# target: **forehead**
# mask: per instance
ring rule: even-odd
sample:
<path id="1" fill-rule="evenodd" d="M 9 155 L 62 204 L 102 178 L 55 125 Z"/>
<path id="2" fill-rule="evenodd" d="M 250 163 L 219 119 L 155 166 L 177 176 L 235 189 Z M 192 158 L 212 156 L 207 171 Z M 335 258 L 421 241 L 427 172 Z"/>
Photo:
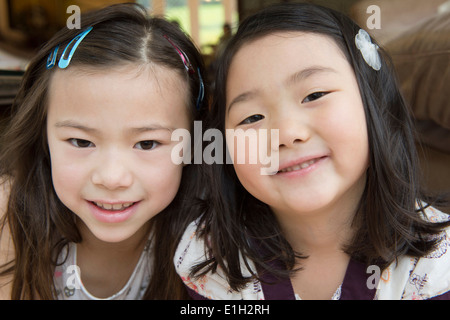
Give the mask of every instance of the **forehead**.
<path id="1" fill-rule="evenodd" d="M 50 83 L 48 104 L 49 114 L 59 114 L 63 112 L 69 115 L 74 114 L 82 115 L 103 114 L 110 116 L 114 113 L 130 114 L 134 112 L 150 114 L 188 113 L 188 84 L 178 72 L 167 68 L 154 65 L 141 67 L 128 65 L 107 70 L 98 70 L 81 68 L 77 67 L 65 70 L 57 70 L 53 75 Z"/>
<path id="2" fill-rule="evenodd" d="M 240 79 L 257 80 L 263 73 L 275 77 L 311 66 L 317 66 L 330 67 L 347 71 L 351 71 L 345 55 L 336 43 L 331 37 L 320 34 L 300 32 L 283 32 L 268 35 L 245 44 L 240 48 L 234 57 L 230 66 L 227 82 L 227 87 L 232 86 L 236 79 Z M 251 77 L 257 73 L 258 77 Z"/>
<path id="3" fill-rule="evenodd" d="M 277 32 L 262 36 L 243 44 L 239 49 L 233 59 L 233 62 L 237 60 L 241 56 L 258 52 L 260 56 L 272 55 L 275 51 L 283 52 L 286 57 L 296 57 L 301 59 L 305 53 L 309 52 L 314 53 L 309 57 L 316 57 L 319 59 L 324 56 L 330 57 L 330 54 L 336 54 L 341 57 L 345 58 L 344 54 L 332 37 L 324 34 L 308 32 L 294 31 L 286 31 L 282 32 Z M 332 49 L 332 52 L 326 51 Z"/>
<path id="4" fill-rule="evenodd" d="M 121 86 L 129 89 L 129 83 L 133 83 L 134 86 L 138 85 L 139 88 L 146 87 L 152 87 L 151 92 L 160 92 L 167 91 L 169 86 L 173 87 L 184 92 L 187 88 L 187 81 L 176 71 L 166 67 L 155 64 L 141 65 L 126 64 L 109 68 L 98 68 L 87 66 L 78 66 L 63 70 L 58 69 L 52 75 L 50 81 L 50 93 L 57 93 L 58 90 L 65 89 L 76 89 L 70 85 L 76 83 L 85 87 L 94 84 L 99 85 L 103 83 L 117 88 Z"/>

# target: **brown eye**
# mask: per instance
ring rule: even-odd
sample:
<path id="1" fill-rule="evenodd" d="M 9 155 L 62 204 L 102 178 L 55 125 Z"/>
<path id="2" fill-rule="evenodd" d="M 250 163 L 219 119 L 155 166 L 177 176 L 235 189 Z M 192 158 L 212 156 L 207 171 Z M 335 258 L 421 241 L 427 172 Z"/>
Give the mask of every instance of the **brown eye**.
<path id="1" fill-rule="evenodd" d="M 95 145 L 91 142 L 87 140 L 73 138 L 68 140 L 72 145 L 78 148 L 85 148 L 94 147 Z"/>
<path id="2" fill-rule="evenodd" d="M 303 103 L 311 102 L 321 98 L 322 97 L 328 94 L 328 92 L 316 92 L 307 96 L 302 102 Z"/>
<path id="3" fill-rule="evenodd" d="M 259 115 L 253 115 L 247 118 L 240 123 L 238 124 L 241 125 L 250 124 L 261 120 L 264 119 L 264 116 L 257 114 Z"/>
<path id="4" fill-rule="evenodd" d="M 161 144 L 157 142 L 152 140 L 147 140 L 149 141 L 144 141 L 138 142 L 135 146 L 135 148 L 142 150 L 151 150 L 157 147 L 157 146 Z"/>

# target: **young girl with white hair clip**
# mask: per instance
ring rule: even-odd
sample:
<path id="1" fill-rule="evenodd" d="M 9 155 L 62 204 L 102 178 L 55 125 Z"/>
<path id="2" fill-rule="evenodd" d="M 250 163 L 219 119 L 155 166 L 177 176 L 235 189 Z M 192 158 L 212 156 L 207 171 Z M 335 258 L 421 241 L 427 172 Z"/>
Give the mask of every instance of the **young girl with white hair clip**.
<path id="1" fill-rule="evenodd" d="M 191 224 L 183 237 L 174 260 L 178 272 L 195 298 L 224 299 L 450 299 L 450 217 L 429 205 L 435 203 L 422 191 L 411 116 L 399 90 L 389 58 L 367 33 L 344 15 L 329 9 L 309 4 L 283 4 L 267 8 L 243 21 L 219 62 L 209 127 L 224 130 L 278 130 L 279 141 L 269 141 L 272 151 L 279 154 L 279 169 L 271 175 L 261 175 L 262 164 L 235 163 L 231 165 L 213 165 L 203 167 L 210 177 L 202 217 Z M 234 145 L 233 155 L 244 154 L 248 158 L 249 149 L 236 147 L 233 141 L 227 140 L 227 146 Z"/>

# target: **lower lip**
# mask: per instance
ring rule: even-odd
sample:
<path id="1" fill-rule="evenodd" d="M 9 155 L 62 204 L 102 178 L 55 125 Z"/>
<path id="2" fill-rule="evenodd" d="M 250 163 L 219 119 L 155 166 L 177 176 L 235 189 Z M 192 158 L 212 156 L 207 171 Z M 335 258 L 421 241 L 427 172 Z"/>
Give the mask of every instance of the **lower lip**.
<path id="1" fill-rule="evenodd" d="M 305 176 L 309 174 L 314 171 L 325 162 L 328 158 L 329 157 L 321 157 L 323 158 L 319 158 L 315 163 L 306 168 L 294 171 L 277 173 L 275 176 L 286 178 L 293 178 Z"/>
<path id="2" fill-rule="evenodd" d="M 88 201 L 88 204 L 95 219 L 101 222 L 106 223 L 119 223 L 123 222 L 127 220 L 136 212 L 139 205 L 139 202 L 134 203 L 133 205 L 123 210 L 119 211 L 111 211 L 103 209 L 99 207 L 93 203 Z"/>

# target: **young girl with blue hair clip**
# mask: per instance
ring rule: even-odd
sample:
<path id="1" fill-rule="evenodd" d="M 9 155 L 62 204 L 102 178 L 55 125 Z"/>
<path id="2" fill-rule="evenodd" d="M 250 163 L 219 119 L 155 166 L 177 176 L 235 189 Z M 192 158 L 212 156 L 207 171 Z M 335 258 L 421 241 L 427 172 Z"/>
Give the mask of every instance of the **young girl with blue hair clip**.
<path id="1" fill-rule="evenodd" d="M 25 73 L 21 89 L 12 107 L 9 124 L 2 136 L 0 158 L 1 195 L 0 290 L 2 298 L 27 299 L 184 299 L 186 291 L 171 262 L 177 242 L 189 218 L 179 216 L 180 202 L 188 191 L 194 193 L 190 179 L 196 176 L 195 167 L 175 164 L 171 159 L 172 148 L 177 142 L 172 141 L 171 134 L 176 129 L 192 130 L 194 121 L 200 118 L 204 102 L 205 89 L 201 75 L 204 69 L 200 54 L 188 37 L 176 26 L 162 19 L 149 17 L 142 7 L 131 4 L 113 6 L 81 16 L 82 30 L 61 29 L 35 56 Z"/>
<path id="2" fill-rule="evenodd" d="M 208 128 L 218 128 L 225 134 L 225 130 L 262 131 L 278 130 L 278 141 L 270 135 L 266 142 L 279 157 L 279 168 L 270 175 L 261 175 L 264 164 L 250 164 L 237 161 L 240 152 L 248 160 L 251 147 L 238 147 L 226 134 L 228 147 L 234 163 L 229 165 L 209 165 L 204 167 L 210 178 L 203 208 L 203 216 L 190 225 L 181 241 L 174 260 L 178 272 L 195 298 L 206 299 L 450 299 L 450 216 L 430 206 L 431 199 L 421 192 L 413 126 L 408 109 L 399 91 L 389 59 L 368 34 L 343 14 L 311 4 L 284 4 L 268 8 L 243 21 L 220 61 Z"/>

